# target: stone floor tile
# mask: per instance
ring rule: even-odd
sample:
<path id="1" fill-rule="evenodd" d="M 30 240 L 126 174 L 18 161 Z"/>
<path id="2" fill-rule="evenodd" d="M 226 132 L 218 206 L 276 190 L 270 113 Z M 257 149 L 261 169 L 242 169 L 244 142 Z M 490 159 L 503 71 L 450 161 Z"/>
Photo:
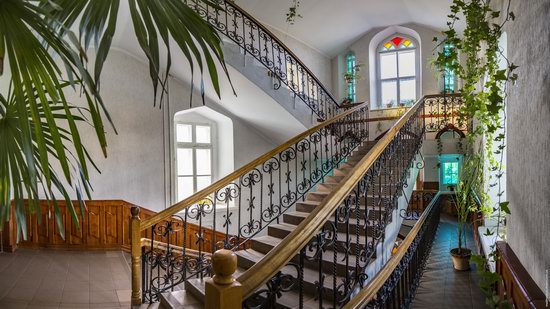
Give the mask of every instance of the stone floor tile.
<path id="1" fill-rule="evenodd" d="M 84 304 L 88 305 L 90 302 L 90 292 L 88 291 L 65 291 L 64 289 L 62 296 L 61 304 L 65 303 L 66 304 Z"/>
<path id="2" fill-rule="evenodd" d="M 90 294 L 90 302 L 91 304 L 112 303 L 118 303 L 118 297 L 116 292 L 114 291 L 91 291 Z"/>

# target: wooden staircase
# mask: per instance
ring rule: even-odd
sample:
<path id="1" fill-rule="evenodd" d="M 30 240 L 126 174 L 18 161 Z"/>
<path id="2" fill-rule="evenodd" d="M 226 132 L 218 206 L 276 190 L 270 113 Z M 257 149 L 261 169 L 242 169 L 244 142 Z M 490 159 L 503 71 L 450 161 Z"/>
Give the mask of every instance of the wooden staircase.
<path id="1" fill-rule="evenodd" d="M 259 261 L 272 249 L 278 244 L 306 218 L 339 184 L 353 167 L 364 157 L 377 141 L 372 141 L 365 143 L 357 148 L 348 159 L 348 160 L 333 171 L 332 176 L 328 176 L 317 186 L 315 191 L 308 193 L 305 199 L 296 203 L 296 211 L 289 211 L 282 216 L 282 222 L 272 224 L 268 226 L 267 235 L 254 237 L 250 241 L 249 249 L 236 251 L 238 262 L 238 275 Z M 355 255 L 343 252 L 344 244 L 340 240 L 345 239 L 345 235 L 337 238 L 336 249 L 332 247 L 324 252 L 322 262 L 325 282 L 343 282 L 346 272 L 355 270 Z M 187 298 L 190 294 L 197 298 L 200 302 L 204 302 L 205 288 L 203 279 L 190 279 L 185 282 L 185 291 L 181 291 L 165 293 L 161 296 L 161 305 L 165 308 L 182 308 L 181 301 L 187 291 Z M 318 293 L 316 284 L 319 280 L 319 261 L 314 262 L 305 260 L 303 272 L 304 278 L 304 304 L 311 300 L 312 306 L 318 307 L 317 301 L 313 301 Z M 337 225 L 337 230 L 342 231 L 349 227 L 351 234 L 355 234 L 357 228 L 360 232 L 359 243 L 356 247 L 356 237 L 351 237 L 351 253 L 354 253 L 357 248 L 364 249 L 364 244 L 376 234 L 380 232 L 374 228 L 374 224 L 370 224 L 365 233 L 365 218 L 359 218 L 358 223 L 350 224 L 342 223 Z M 373 206 L 375 197 L 361 198 L 360 213 L 365 213 L 365 207 L 368 207 L 368 221 L 380 220 L 385 217 L 384 208 L 385 198 L 375 200 L 382 203 L 381 207 Z M 285 292 L 282 298 L 277 301 L 281 308 L 295 308 L 298 304 L 298 294 L 291 292 Z M 334 293 L 332 284 L 328 284 L 324 289 L 323 299 L 331 305 Z M 296 274 L 296 270 L 291 267 L 285 267 L 281 271 Z M 298 263 L 300 255 L 296 255 L 291 262 Z M 371 260 L 377 258 L 374 251 L 370 256 Z M 326 223 L 335 222 L 334 217 Z M 333 276 L 335 268 L 337 277 Z M 364 205 L 366 199 L 369 206 Z M 347 262 L 345 256 L 350 256 Z M 352 217 L 357 219 L 354 212 Z M 337 264 L 332 263 L 336 260 Z"/>

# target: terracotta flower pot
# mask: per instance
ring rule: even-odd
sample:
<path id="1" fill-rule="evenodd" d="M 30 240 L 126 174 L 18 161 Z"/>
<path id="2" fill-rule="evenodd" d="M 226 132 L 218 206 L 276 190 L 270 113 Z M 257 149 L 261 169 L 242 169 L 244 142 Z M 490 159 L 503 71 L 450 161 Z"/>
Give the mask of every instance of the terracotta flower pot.
<path id="1" fill-rule="evenodd" d="M 452 255 L 453 265 L 454 269 L 461 271 L 469 270 L 470 268 L 471 249 L 462 248 L 461 253 L 460 255 L 458 252 L 459 248 L 455 248 L 450 251 L 451 257 Z"/>

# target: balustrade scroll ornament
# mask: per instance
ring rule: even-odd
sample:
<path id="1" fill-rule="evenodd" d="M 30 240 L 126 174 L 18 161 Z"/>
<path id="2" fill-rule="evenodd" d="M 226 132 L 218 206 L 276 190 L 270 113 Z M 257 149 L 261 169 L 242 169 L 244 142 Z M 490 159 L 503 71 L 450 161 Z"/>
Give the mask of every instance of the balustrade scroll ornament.
<path id="1" fill-rule="evenodd" d="M 438 132 L 451 124 L 456 128 L 464 132 L 469 130 L 471 125 L 471 121 L 464 118 L 464 116 L 459 112 L 463 105 L 463 98 L 457 95 L 439 95 L 435 96 L 430 96 L 425 98 L 425 104 L 426 130 L 428 132 Z"/>

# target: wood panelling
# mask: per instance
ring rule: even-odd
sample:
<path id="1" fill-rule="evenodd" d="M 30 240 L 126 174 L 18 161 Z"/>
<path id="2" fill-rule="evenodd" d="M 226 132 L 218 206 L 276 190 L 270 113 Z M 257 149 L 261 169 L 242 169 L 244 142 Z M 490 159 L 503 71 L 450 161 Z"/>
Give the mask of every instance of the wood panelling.
<path id="1" fill-rule="evenodd" d="M 516 255 L 507 243 L 500 241 L 496 245 L 499 259 L 496 262 L 496 272 L 501 276 L 501 280 L 498 285 L 498 291 L 501 299 L 506 299 L 512 304 L 514 308 L 544 308 L 540 305 L 545 304 L 546 298 L 544 294 L 534 281 L 521 263 Z"/>
<path id="2" fill-rule="evenodd" d="M 75 223 L 65 202 L 59 201 L 58 206 L 65 235 L 63 239 L 56 221 L 53 204 L 47 201 L 40 201 L 40 214 L 29 214 L 27 220 L 27 240 L 16 243 L 16 231 L 14 218 L 7 223 L 3 230 L 2 237 L 5 251 L 12 252 L 18 247 L 29 248 L 51 248 L 75 250 L 116 249 L 130 250 L 130 222 L 131 216 L 130 209 L 136 205 L 120 200 L 97 200 L 85 202 L 86 207 L 82 215 L 77 202 L 73 202 L 80 224 Z M 183 231 L 183 224 L 174 227 L 174 232 L 170 236 L 169 241 L 171 245 L 181 246 L 190 249 L 208 253 L 216 249 L 214 242 L 225 239 L 225 233 L 215 232 L 208 228 L 200 228 L 193 224 L 186 224 L 187 232 Z M 144 220 L 151 217 L 157 213 L 140 207 L 140 219 Z M 152 227 L 141 232 L 143 238 L 151 239 Z M 160 242 L 167 242 L 168 239 L 157 236 L 153 239 Z M 201 235 L 203 241 L 197 242 L 197 235 Z"/>

